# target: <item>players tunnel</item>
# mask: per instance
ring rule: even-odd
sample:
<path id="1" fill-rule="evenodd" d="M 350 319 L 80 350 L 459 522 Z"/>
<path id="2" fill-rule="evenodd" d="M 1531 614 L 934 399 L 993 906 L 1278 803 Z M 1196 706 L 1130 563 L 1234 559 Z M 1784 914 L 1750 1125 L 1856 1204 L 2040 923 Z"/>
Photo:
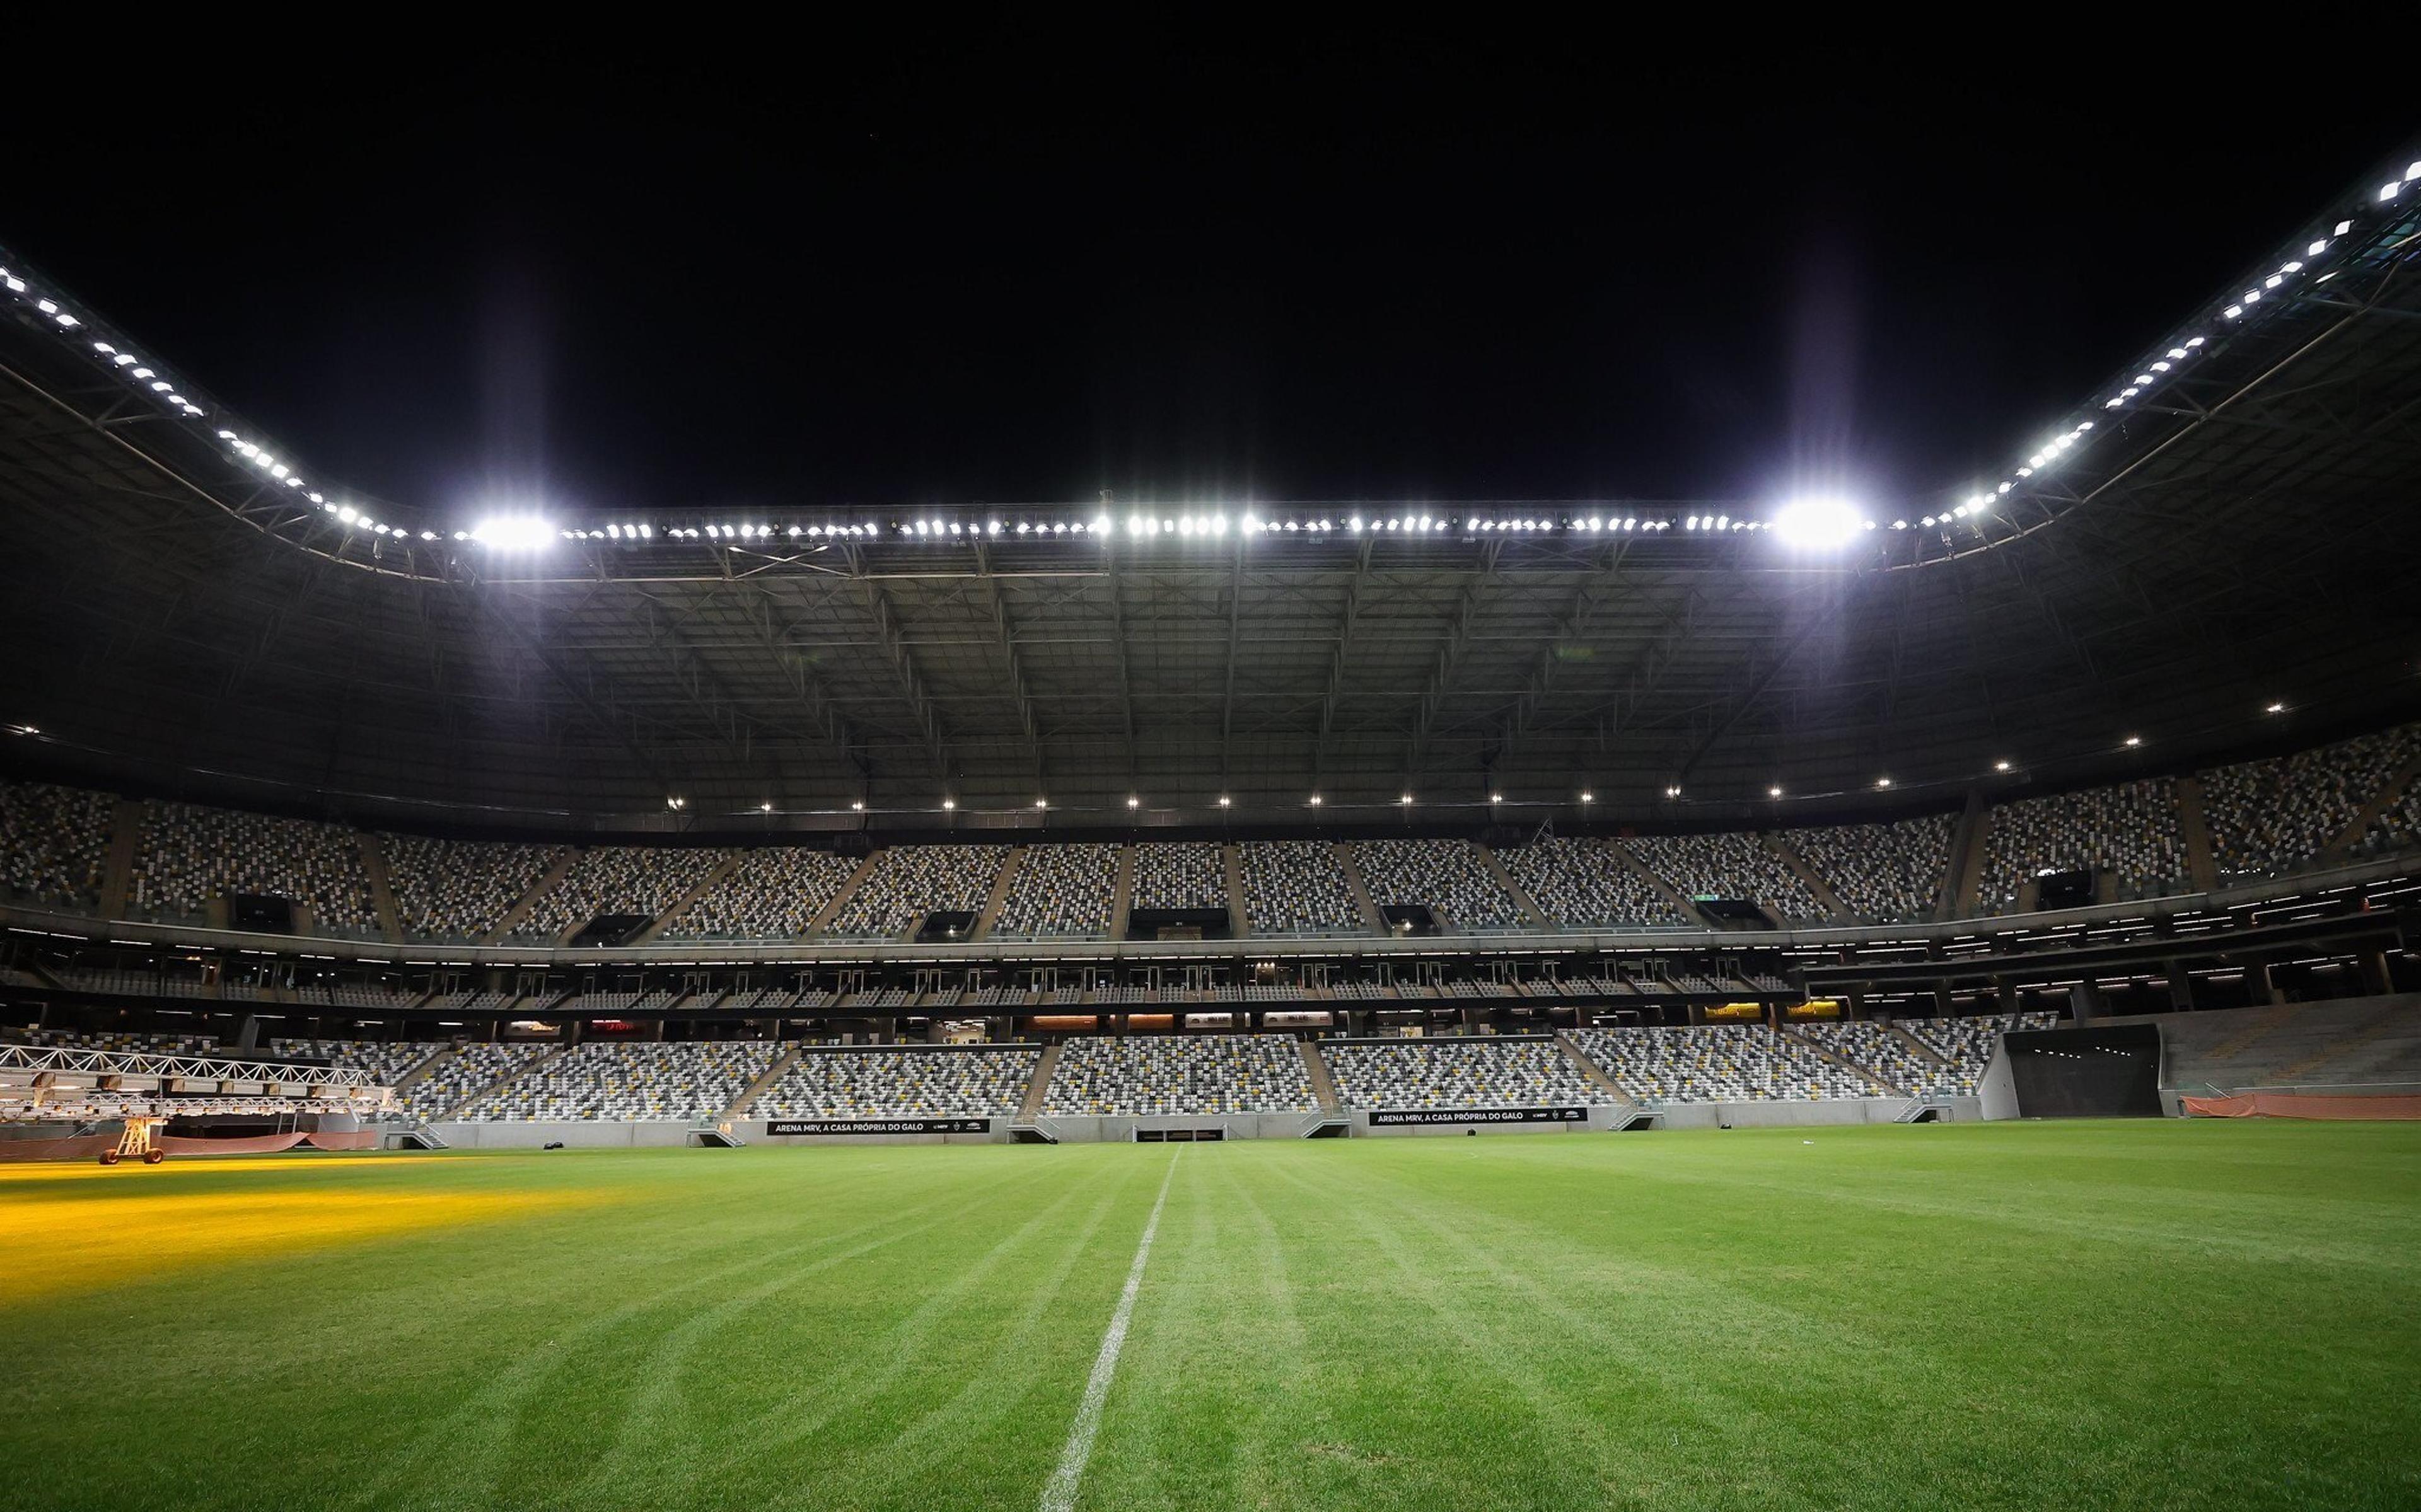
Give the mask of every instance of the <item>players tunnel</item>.
<path id="1" fill-rule="evenodd" d="M 2158 1094 L 2162 1043 L 2156 1025 L 2115 1025 L 2009 1032 L 2005 1038 L 2020 1115 L 2028 1117 L 2160 1116 L 2162 1110 Z"/>

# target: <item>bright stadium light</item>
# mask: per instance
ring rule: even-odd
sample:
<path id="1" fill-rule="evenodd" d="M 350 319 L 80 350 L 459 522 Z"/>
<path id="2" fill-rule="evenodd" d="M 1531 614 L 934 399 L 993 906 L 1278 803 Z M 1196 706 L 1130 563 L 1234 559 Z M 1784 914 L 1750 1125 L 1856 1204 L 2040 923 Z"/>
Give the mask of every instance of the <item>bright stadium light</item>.
<path id="1" fill-rule="evenodd" d="M 1864 516 L 1856 507 L 1838 497 L 1820 496 L 1793 500 L 1784 505 L 1773 518 L 1773 528 L 1786 543 L 1802 548 L 1832 549 L 1849 542 L 1863 527 Z"/>
<path id="2" fill-rule="evenodd" d="M 525 551 L 543 549 L 555 538 L 554 527 L 541 518 L 534 516 L 498 516 L 480 521 L 469 534 L 473 540 L 500 550 Z"/>
<path id="3" fill-rule="evenodd" d="M 944 798 L 941 806 L 945 811 L 954 811 L 957 805 L 955 800 L 950 798 Z"/>
<path id="4" fill-rule="evenodd" d="M 1138 796 L 1129 796 L 1126 801 L 1127 809 L 1133 810 L 1139 808 L 1140 801 Z"/>

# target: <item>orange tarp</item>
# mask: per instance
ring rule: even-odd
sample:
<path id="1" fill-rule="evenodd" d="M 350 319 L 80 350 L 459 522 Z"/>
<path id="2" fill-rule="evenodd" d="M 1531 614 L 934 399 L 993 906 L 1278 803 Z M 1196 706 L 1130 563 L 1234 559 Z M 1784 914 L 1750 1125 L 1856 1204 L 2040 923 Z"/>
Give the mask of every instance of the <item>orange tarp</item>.
<path id="1" fill-rule="evenodd" d="M 2323 1120 L 2421 1120 L 2421 1096 L 2309 1095 L 2279 1093 L 2254 1093 L 2231 1097 L 2180 1099 L 2184 1112 L 2195 1116 L 2239 1117 L 2263 1116 Z"/>

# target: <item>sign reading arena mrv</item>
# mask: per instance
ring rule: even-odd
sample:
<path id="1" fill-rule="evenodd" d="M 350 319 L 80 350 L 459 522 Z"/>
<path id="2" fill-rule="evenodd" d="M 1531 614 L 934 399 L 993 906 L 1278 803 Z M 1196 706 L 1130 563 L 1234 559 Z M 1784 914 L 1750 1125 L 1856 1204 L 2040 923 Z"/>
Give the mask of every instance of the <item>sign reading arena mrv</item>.
<path id="1" fill-rule="evenodd" d="M 1372 1127 L 1405 1125 L 1451 1124 L 1490 1124 L 1544 1122 L 1563 1123 L 1586 1121 L 1586 1108 L 1579 1106 L 1460 1109 L 1372 1110 L 1368 1116 Z"/>
<path id="2" fill-rule="evenodd" d="M 992 1121 L 986 1117 L 925 1117 L 921 1118 L 770 1120 L 766 1125 L 765 1136 L 804 1135 L 989 1134 Z"/>

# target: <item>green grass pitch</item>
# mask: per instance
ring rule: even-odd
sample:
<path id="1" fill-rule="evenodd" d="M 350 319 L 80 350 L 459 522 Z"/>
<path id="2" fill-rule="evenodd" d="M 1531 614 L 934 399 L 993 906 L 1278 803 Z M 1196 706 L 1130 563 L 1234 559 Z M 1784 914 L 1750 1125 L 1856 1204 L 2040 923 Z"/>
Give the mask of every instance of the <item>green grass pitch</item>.
<path id="1" fill-rule="evenodd" d="M 385 1508 L 1033 1509 L 1054 1471 L 1163 1178 L 1168 1194 L 1075 1504 L 1109 1512 L 1168 1508 L 2411 1507 L 2421 1504 L 2421 1127 L 2151 1122 L 1139 1146 L 743 1149 L 174 1161 L 158 1169 L 0 1166 L 0 1505 L 44 1509 Z"/>

